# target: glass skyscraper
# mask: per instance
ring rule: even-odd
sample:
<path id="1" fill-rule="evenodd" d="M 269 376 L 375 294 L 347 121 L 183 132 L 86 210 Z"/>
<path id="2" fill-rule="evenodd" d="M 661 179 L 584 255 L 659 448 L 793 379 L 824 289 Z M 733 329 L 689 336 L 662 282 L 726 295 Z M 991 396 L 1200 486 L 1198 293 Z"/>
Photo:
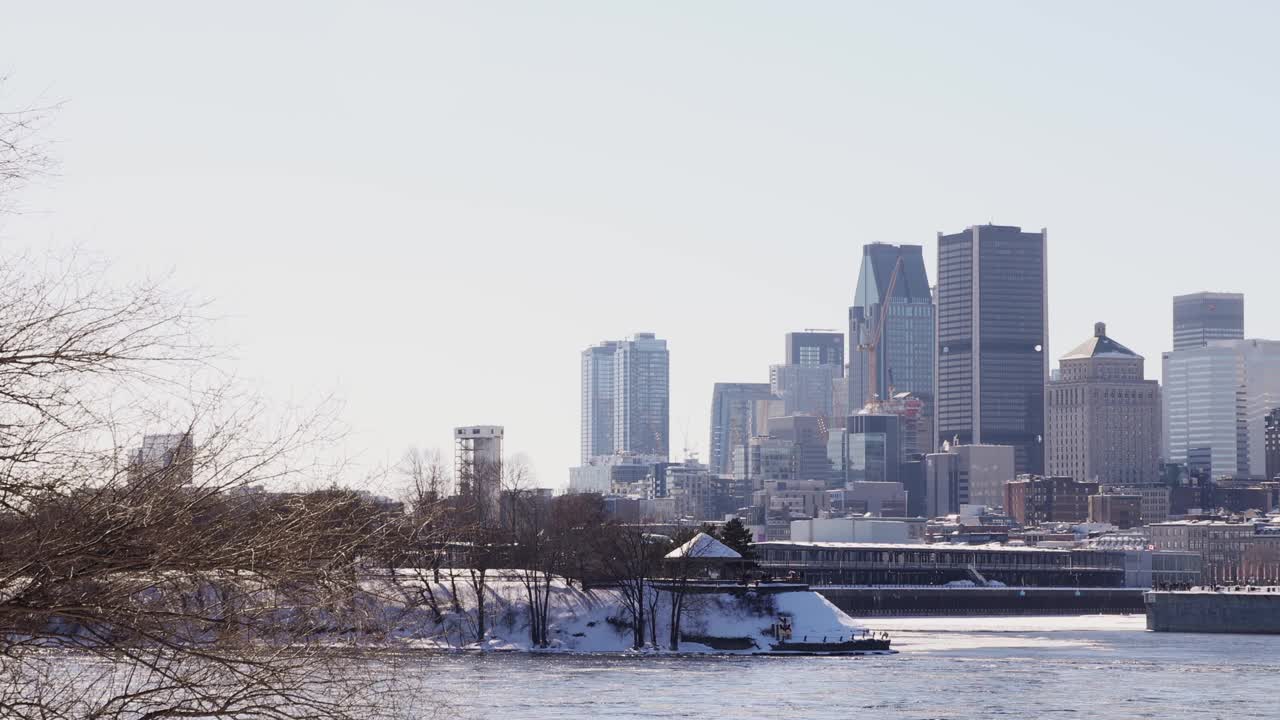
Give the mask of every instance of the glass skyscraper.
<path id="1" fill-rule="evenodd" d="M 1048 375 L 1047 348 L 1047 319 L 1046 230 L 1031 234 L 1013 226 L 971 226 L 960 233 L 938 236 L 937 342 L 938 346 L 937 423 L 939 441 L 958 439 L 961 444 L 1009 445 L 1014 448 L 1016 473 L 1044 474 L 1045 387 Z"/>
<path id="2" fill-rule="evenodd" d="M 869 350 L 858 350 L 869 346 L 882 312 L 895 267 L 902 261 L 888 306 L 876 353 L 877 394 L 888 400 L 891 387 L 895 393 L 909 392 L 922 401 L 921 430 L 924 437 L 929 438 L 923 452 L 932 450 L 935 380 L 935 310 L 920 245 L 865 244 L 853 307 L 849 311 L 849 372 L 847 413 L 856 414 L 872 399 L 869 395 L 868 360 Z"/>

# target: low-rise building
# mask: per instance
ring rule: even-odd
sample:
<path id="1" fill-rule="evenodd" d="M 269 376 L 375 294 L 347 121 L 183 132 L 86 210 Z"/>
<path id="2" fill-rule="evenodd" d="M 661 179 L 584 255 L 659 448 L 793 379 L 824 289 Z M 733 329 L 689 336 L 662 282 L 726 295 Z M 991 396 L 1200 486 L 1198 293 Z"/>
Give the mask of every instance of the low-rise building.
<path id="1" fill-rule="evenodd" d="M 1088 521 L 1092 523 L 1106 523 L 1122 530 L 1141 525 L 1141 516 L 1142 498 L 1137 495 L 1108 493 L 1092 495 L 1087 498 L 1088 508 Z"/>
<path id="2" fill-rule="evenodd" d="M 1150 527 L 1152 545 L 1158 550 L 1190 551 L 1200 554 L 1203 560 L 1203 582 L 1217 584 L 1260 582 L 1273 582 L 1280 579 L 1280 536 L 1260 531 L 1253 523 L 1212 520 L 1185 520 L 1155 524 Z"/>
<path id="3" fill-rule="evenodd" d="M 757 543 L 756 550 L 761 567 L 777 576 L 795 572 L 803 582 L 830 585 L 944 585 L 949 582 L 968 581 L 980 584 L 996 581 L 1011 586 L 1089 587 L 1124 587 L 1127 582 L 1123 552 L 1088 549 L 1051 549 L 998 545 L 902 544 L 785 541 Z"/>
<path id="4" fill-rule="evenodd" d="M 828 504 L 832 514 L 843 515 L 865 515 L 903 517 L 907 515 L 908 496 L 901 483 L 891 482 L 858 481 L 849 483 L 847 488 L 827 491 Z"/>
<path id="5" fill-rule="evenodd" d="M 924 519 L 902 518 L 866 518 L 845 517 L 841 518 L 815 518 L 791 521 L 790 540 L 798 542 L 855 542 L 912 544 L 923 543 L 925 538 L 925 523 Z"/>
<path id="6" fill-rule="evenodd" d="M 1095 482 L 1081 482 L 1069 477 L 1046 477 L 1027 475 L 1005 484 L 1005 511 L 1019 523 L 1026 526 L 1057 522 L 1068 523 L 1086 522 L 1089 514 L 1089 496 L 1098 494 L 1099 484 Z"/>

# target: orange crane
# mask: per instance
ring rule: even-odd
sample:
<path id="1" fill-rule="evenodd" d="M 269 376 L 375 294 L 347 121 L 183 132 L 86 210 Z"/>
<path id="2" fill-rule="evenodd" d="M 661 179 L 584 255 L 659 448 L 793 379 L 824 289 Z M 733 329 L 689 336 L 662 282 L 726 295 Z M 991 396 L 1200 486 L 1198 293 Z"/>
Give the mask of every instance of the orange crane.
<path id="1" fill-rule="evenodd" d="M 896 283 L 903 265 L 903 261 L 900 255 L 891 274 L 887 287 L 882 300 L 878 321 L 872 332 L 868 342 L 858 346 L 858 351 L 868 353 L 867 360 L 868 377 L 869 403 L 880 403 L 877 361 L 877 352 L 887 318 L 889 309 Z"/>

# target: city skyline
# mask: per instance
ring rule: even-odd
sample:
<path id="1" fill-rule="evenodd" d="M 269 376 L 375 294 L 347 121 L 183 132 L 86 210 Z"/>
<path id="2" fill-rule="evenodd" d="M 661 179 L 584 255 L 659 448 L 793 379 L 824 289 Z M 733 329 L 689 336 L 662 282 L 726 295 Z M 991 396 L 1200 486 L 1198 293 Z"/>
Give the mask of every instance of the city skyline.
<path id="1" fill-rule="evenodd" d="M 1049 229 L 1049 351 L 1054 358 L 1099 319 L 1149 362 L 1148 376 L 1159 380 L 1158 356 L 1170 348 L 1170 297 L 1204 290 L 1245 294 L 1248 337 L 1280 338 L 1271 267 L 1241 261 L 1271 242 L 1270 204 L 1280 152 L 1273 127 L 1280 104 L 1269 92 L 1271 8 L 1252 20 L 1165 3 L 1117 7 L 939 6 L 924 14 L 893 5 L 736 8 L 734 24 L 705 8 L 507 8 L 500 14 L 474 6 L 348 9 L 315 3 L 255 9 L 254 24 L 237 22 L 235 12 L 190 24 L 177 13 L 82 4 L 72 13 L 36 4 L 16 8 L 0 33 L 5 96 L 19 105 L 65 102 L 43 129 L 61 166 L 18 198 L 26 214 L 4 218 L 0 232 L 9 244 L 78 246 L 116 262 L 119 275 L 166 274 L 227 322 L 217 332 L 234 350 L 236 372 L 285 402 L 335 395 L 352 432 L 343 449 L 363 470 L 393 465 L 409 446 L 447 448 L 455 425 L 503 423 L 509 452 L 528 455 L 542 484 L 559 487 L 580 455 L 577 353 L 592 342 L 646 328 L 668 340 L 671 350 L 671 456 L 691 447 L 708 459 L 709 394 L 715 382 L 768 382 L 767 366 L 785 361 L 777 339 L 804 327 L 845 329 L 864 243 L 921 245 L 932 280 L 937 232 L 990 222 Z M 653 54 L 652 32 L 671 39 L 666 52 Z M 367 139 L 319 154 L 353 132 Z M 973 39 L 965 53 L 951 51 L 959 35 Z M 367 108 L 383 107 L 375 129 Z"/>

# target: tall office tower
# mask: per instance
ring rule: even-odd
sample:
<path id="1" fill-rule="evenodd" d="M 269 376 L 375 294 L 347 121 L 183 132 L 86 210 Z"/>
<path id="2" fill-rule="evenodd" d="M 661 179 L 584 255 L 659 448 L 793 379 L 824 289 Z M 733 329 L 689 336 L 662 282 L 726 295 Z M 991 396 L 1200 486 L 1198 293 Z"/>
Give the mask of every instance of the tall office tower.
<path id="1" fill-rule="evenodd" d="M 614 379 L 613 375 L 618 342 L 606 341 L 582 350 L 581 387 L 581 462 L 585 465 L 594 457 L 612 454 L 614 450 L 613 434 L 614 426 Z"/>
<path id="2" fill-rule="evenodd" d="M 631 452 L 669 457 L 669 354 L 665 340 L 657 339 L 653 333 L 640 333 L 617 344 L 613 374 L 614 386 L 614 451 Z"/>
<path id="3" fill-rule="evenodd" d="M 499 504 L 501 490 L 504 428 L 500 426 L 466 426 L 455 428 L 455 458 L 454 475 L 458 484 L 458 494 L 473 503 L 478 521 L 482 524 L 496 524 L 499 519 Z"/>
<path id="4" fill-rule="evenodd" d="M 1203 346 L 1163 353 L 1165 457 L 1167 461 L 1207 469 L 1212 477 L 1260 478 L 1266 474 L 1266 415 L 1280 404 L 1280 341 L 1251 340 L 1214 340 Z"/>
<path id="5" fill-rule="evenodd" d="M 709 456 L 709 466 L 711 474 L 730 474 L 733 470 L 733 447 L 746 447 L 751 437 L 767 434 L 767 417 L 757 417 L 761 401 L 767 401 L 773 397 L 768 383 L 714 383 L 710 427 Z"/>
<path id="6" fill-rule="evenodd" d="M 854 303 L 849 310 L 849 361 L 848 404 L 849 414 L 855 414 L 871 400 L 869 370 L 873 363 L 876 369 L 875 388 L 880 399 L 887 399 L 897 392 L 909 392 L 923 402 L 921 422 L 926 444 L 919 452 L 930 452 L 934 448 L 935 334 L 935 309 L 920 245 L 865 244 Z M 879 326 L 883 316 L 884 327 Z"/>
<path id="7" fill-rule="evenodd" d="M 981 225 L 950 235 L 938 234 L 938 300 L 937 424 L 939 441 L 958 439 L 961 444 L 990 444 L 1014 446 L 1017 472 L 1042 474 L 1044 465 L 1043 439 L 1045 415 L 1044 392 L 1048 374 L 1047 350 L 1046 231 L 1027 233 L 1013 226 Z"/>
<path id="8" fill-rule="evenodd" d="M 1175 296 L 1173 300 L 1173 347 L 1174 351 L 1203 346 L 1214 340 L 1244 339 L 1244 299 L 1243 294 L 1200 292 L 1186 295 Z"/>
<path id="9" fill-rule="evenodd" d="M 786 364 L 808 366 L 835 365 L 842 376 L 844 364 L 844 337 L 842 333 L 827 331 L 817 331 L 810 330 L 802 332 L 786 333 Z"/>
<path id="10" fill-rule="evenodd" d="M 1094 336 L 1061 358 L 1058 378 L 1049 383 L 1046 394 L 1048 420 L 1046 438 L 1046 463 L 1049 475 L 1096 481 L 1106 485 L 1145 484 L 1157 481 L 1160 446 L 1160 412 L 1159 383 L 1144 379 L 1144 358 L 1106 335 L 1105 323 L 1095 323 Z"/>

